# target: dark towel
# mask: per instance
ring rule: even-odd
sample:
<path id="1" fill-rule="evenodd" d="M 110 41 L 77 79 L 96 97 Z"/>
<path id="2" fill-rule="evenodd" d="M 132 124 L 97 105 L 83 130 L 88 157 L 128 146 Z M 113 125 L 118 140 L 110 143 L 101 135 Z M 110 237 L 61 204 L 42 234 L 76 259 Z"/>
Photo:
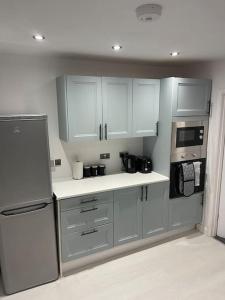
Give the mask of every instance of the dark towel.
<path id="1" fill-rule="evenodd" d="M 193 163 L 182 163 L 180 167 L 179 178 L 179 187 L 180 193 L 184 195 L 185 196 L 190 196 L 194 193 L 195 183 L 195 171 Z"/>

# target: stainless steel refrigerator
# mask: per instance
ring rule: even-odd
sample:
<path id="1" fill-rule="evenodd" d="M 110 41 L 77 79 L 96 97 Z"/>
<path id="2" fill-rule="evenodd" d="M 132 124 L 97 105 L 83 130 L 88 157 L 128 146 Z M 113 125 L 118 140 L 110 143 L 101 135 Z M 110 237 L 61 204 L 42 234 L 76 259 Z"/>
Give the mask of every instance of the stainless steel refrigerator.
<path id="1" fill-rule="evenodd" d="M 49 151 L 47 121 L 47 116 L 43 115 L 24 115 L 20 116 L 1 116 L 0 119 L 0 262 L 4 289 L 7 294 L 10 294 L 52 281 L 58 279 L 58 270 L 54 208 L 51 185 Z"/>

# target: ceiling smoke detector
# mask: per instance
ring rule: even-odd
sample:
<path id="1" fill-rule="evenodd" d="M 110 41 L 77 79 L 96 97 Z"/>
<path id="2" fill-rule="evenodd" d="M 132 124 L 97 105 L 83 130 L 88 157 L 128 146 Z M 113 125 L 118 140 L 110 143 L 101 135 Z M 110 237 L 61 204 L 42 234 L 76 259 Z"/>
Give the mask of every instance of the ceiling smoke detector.
<path id="1" fill-rule="evenodd" d="M 136 15 L 138 20 L 144 22 L 150 22 L 156 20 L 161 16 L 162 10 L 162 6 L 161 6 L 157 4 L 145 4 L 136 8 Z"/>

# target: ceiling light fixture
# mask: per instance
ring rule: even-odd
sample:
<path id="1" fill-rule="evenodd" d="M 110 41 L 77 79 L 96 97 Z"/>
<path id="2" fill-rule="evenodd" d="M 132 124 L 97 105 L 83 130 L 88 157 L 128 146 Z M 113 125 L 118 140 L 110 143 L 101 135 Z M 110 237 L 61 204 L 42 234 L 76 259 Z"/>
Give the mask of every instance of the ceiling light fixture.
<path id="1" fill-rule="evenodd" d="M 38 41 L 42 41 L 46 38 L 42 35 L 40 34 L 35 34 L 34 36 L 33 34 L 33 39 L 37 40 Z"/>
<path id="2" fill-rule="evenodd" d="M 180 55 L 180 52 L 176 51 L 174 51 L 169 54 L 173 57 L 175 57 Z"/>
<path id="3" fill-rule="evenodd" d="M 162 6 L 157 4 L 145 4 L 138 6 L 136 9 L 136 16 L 139 21 L 144 22 L 150 22 L 159 19 L 162 13 Z"/>
<path id="4" fill-rule="evenodd" d="M 122 48 L 122 46 L 118 44 L 116 44 L 112 46 L 112 49 L 115 51 L 120 51 Z"/>

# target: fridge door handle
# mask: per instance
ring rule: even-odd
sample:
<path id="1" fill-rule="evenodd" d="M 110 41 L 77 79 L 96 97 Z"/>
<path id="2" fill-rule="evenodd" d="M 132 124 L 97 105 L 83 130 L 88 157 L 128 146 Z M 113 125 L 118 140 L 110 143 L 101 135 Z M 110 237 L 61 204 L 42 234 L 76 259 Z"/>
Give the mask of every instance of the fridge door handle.
<path id="1" fill-rule="evenodd" d="M 48 203 L 40 203 L 42 204 L 33 205 L 21 208 L 6 210 L 1 213 L 3 215 L 7 217 L 8 216 L 20 215 L 21 214 L 32 212 L 43 209 L 47 206 L 48 206 Z"/>

